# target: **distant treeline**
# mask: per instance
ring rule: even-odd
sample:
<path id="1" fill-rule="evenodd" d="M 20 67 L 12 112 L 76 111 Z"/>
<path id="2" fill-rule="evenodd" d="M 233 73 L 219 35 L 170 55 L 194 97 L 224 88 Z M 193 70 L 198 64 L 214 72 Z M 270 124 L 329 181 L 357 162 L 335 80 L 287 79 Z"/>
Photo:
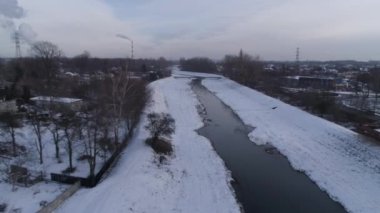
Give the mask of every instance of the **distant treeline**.
<path id="1" fill-rule="evenodd" d="M 204 57 L 196 57 L 188 59 L 182 58 L 180 59 L 180 63 L 181 69 L 185 71 L 202 72 L 209 73 L 213 73 L 217 72 L 217 68 L 216 63 L 212 60 L 208 58 Z"/>
<path id="2" fill-rule="evenodd" d="M 187 59 L 181 58 L 180 63 L 181 69 L 185 71 L 201 72 L 210 73 L 216 73 L 221 74 L 230 78 L 244 85 L 253 87 L 257 86 L 262 78 L 263 64 L 258 57 L 254 57 L 250 55 L 245 53 L 241 50 L 238 55 L 227 55 L 220 61 L 216 62 L 208 58 L 202 57 L 198 57 Z"/>

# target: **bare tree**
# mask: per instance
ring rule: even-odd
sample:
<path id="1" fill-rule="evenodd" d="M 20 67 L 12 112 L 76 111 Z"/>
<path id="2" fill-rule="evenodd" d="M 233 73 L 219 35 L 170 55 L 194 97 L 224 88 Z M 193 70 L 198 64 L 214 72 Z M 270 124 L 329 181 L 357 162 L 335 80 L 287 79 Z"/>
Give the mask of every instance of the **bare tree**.
<path id="1" fill-rule="evenodd" d="M 78 71 L 79 73 L 83 73 L 87 72 L 91 55 L 90 52 L 86 51 L 84 51 L 84 52 L 76 56 L 72 59 L 75 67 Z"/>
<path id="2" fill-rule="evenodd" d="M 80 123 L 80 122 L 79 118 L 75 115 L 75 113 L 71 111 L 67 111 L 60 120 L 59 124 L 60 128 L 62 128 L 64 135 L 65 140 L 66 139 L 66 146 L 69 158 L 69 165 L 68 172 L 72 172 L 74 171 L 73 162 L 73 144 L 76 137 L 78 135 L 77 128 Z"/>
<path id="3" fill-rule="evenodd" d="M 45 123 L 44 119 L 39 115 L 37 115 L 39 114 L 35 112 L 30 114 L 30 118 L 29 121 L 35 134 L 36 138 L 35 143 L 39 156 L 40 165 L 41 164 L 43 164 L 43 150 L 44 146 L 42 138 L 43 133 L 45 130 L 45 126 L 44 128 Z"/>
<path id="4" fill-rule="evenodd" d="M 12 152 L 13 156 L 16 156 L 17 155 L 16 138 L 16 129 L 20 127 L 21 127 L 21 123 L 18 117 L 15 115 L 11 113 L 7 112 L 0 114 L 0 121 L 1 125 L 0 128 L 4 131 L 10 135 L 12 144 Z"/>
<path id="5" fill-rule="evenodd" d="M 133 84 L 134 84 L 134 86 L 125 97 L 126 103 L 123 107 L 125 109 L 123 109 L 125 116 L 124 115 L 127 125 L 128 131 L 132 130 L 139 120 L 141 114 L 150 97 L 150 90 L 146 87 L 146 83 L 143 81 L 135 80 Z"/>
<path id="6" fill-rule="evenodd" d="M 113 128 L 115 144 L 119 142 L 119 130 L 125 114 L 125 106 L 127 102 L 127 96 L 134 86 L 134 82 L 132 81 L 128 72 L 129 71 L 123 71 L 113 77 L 112 80 L 112 96 Z"/>
<path id="7" fill-rule="evenodd" d="M 263 67 L 262 63 L 260 61 L 259 57 L 253 57 L 245 53 L 241 49 L 238 56 L 234 55 L 226 55 L 222 63 L 222 70 L 223 74 L 240 83 L 250 87 L 256 86 L 261 78 Z"/>
<path id="8" fill-rule="evenodd" d="M 214 61 L 208 58 L 198 57 L 194 57 L 196 58 L 184 59 L 180 59 L 180 65 L 182 69 L 183 70 L 197 72 L 201 72 L 214 73 L 217 71 L 217 67 Z"/>
<path id="9" fill-rule="evenodd" d="M 32 43 L 31 50 L 33 56 L 34 56 L 38 63 L 39 71 L 40 69 L 40 74 L 42 78 L 47 79 L 48 87 L 57 72 L 58 72 L 59 67 L 59 60 L 63 55 L 62 51 L 58 48 L 58 46 L 50 42 L 46 41 L 40 41 L 33 44 Z"/>
<path id="10" fill-rule="evenodd" d="M 109 124 L 109 117 L 106 111 L 105 104 L 99 102 L 91 111 L 85 113 L 84 124 L 84 130 L 86 137 L 82 142 L 84 146 L 84 153 L 89 166 L 89 174 L 92 178 L 95 174 L 95 170 L 97 162 L 97 157 L 102 150 L 100 146 L 100 142 L 103 138 L 108 136 L 103 134 L 107 132 L 102 132 Z"/>
<path id="11" fill-rule="evenodd" d="M 48 127 L 49 132 L 50 132 L 53 137 L 53 141 L 55 146 L 55 156 L 57 160 L 60 164 L 61 161 L 60 156 L 60 145 L 59 147 L 60 142 L 62 139 L 62 137 L 60 133 L 61 131 L 60 123 L 60 119 L 59 115 L 52 115 L 50 118 L 50 124 Z"/>

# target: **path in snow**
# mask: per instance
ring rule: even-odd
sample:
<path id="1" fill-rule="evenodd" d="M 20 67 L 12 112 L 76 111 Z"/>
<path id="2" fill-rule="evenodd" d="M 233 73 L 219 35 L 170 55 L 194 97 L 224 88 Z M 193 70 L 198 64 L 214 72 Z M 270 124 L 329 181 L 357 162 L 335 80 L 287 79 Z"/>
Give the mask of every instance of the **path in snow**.
<path id="1" fill-rule="evenodd" d="M 122 155 L 120 160 L 110 175 L 94 189 L 83 189 L 78 192 L 61 207 L 57 212 L 89 212 L 93 213 L 102 212 L 190 212 L 239 212 L 239 207 L 229 184 L 230 176 L 225 167 L 223 162 L 215 152 L 208 140 L 198 134 L 194 131 L 203 125 L 195 107 L 198 103 L 189 85 L 190 79 L 176 79 L 172 78 L 160 80 L 151 84 L 153 91 L 153 102 L 147 111 L 162 112 L 170 112 L 176 122 L 176 132 L 173 137 L 172 141 L 174 145 L 174 154 L 165 165 L 158 166 L 157 159 L 152 150 L 144 142 L 148 135 L 144 128 L 145 119 L 138 127 L 133 139 Z"/>

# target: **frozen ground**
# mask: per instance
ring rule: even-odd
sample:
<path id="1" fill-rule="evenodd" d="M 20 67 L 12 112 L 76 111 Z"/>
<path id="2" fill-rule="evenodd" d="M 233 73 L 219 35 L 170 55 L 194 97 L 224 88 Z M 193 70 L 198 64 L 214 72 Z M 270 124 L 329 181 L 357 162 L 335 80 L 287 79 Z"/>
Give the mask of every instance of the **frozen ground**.
<path id="1" fill-rule="evenodd" d="M 6 211 L 7 212 L 18 212 L 17 209 L 23 213 L 33 213 L 38 211 L 41 207 L 39 202 L 50 202 L 56 198 L 60 194 L 68 187 L 68 185 L 64 185 L 51 182 L 46 183 L 42 182 L 27 188 L 23 187 L 19 187 L 17 186 L 15 191 L 12 191 L 12 186 L 9 184 L 0 183 L 0 204 L 5 203 L 8 205 Z"/>
<path id="2" fill-rule="evenodd" d="M 16 191 L 12 190 L 12 186 L 9 182 L 6 172 L 12 164 L 19 165 L 27 168 L 30 173 L 36 174 L 41 172 L 45 174 L 45 179 L 50 179 L 50 173 L 53 172 L 59 173 L 68 166 L 68 157 L 65 150 L 65 142 L 61 141 L 60 145 L 61 149 L 61 155 L 62 163 L 58 163 L 55 157 L 55 150 L 50 133 L 48 131 L 44 131 L 43 137 L 44 151 L 44 164 L 39 164 L 39 159 L 35 144 L 35 135 L 31 127 L 25 123 L 23 127 L 17 130 L 17 137 L 16 141 L 18 145 L 22 145 L 26 148 L 26 152 L 16 157 L 12 158 L 0 157 L 0 203 L 6 203 L 9 212 L 13 209 L 20 209 L 22 213 L 33 213 L 40 209 L 40 202 L 45 201 L 49 202 L 53 200 L 68 187 L 68 185 L 64 185 L 49 181 L 50 182 L 42 182 L 29 187 L 16 186 Z M 74 175 L 86 177 L 88 173 L 88 166 L 86 161 L 77 161 L 78 153 L 74 153 L 74 165 L 77 169 Z M 76 150 L 80 149 L 76 143 L 75 145 Z M 2 140 L 6 140 L 8 137 L 2 137 Z"/>
<path id="3" fill-rule="evenodd" d="M 40 164 L 37 150 L 35 145 L 36 137 L 31 126 L 26 123 L 25 121 L 22 128 L 17 129 L 16 140 L 17 144 L 26 148 L 26 152 L 16 157 L 10 158 L 7 156 L 0 156 L 0 204 L 4 203 L 8 204 L 7 211 L 11 211 L 13 209 L 20 209 L 22 213 L 32 213 L 40 209 L 40 202 L 45 201 L 49 202 L 53 200 L 63 191 L 70 186 L 55 183 L 50 181 L 48 182 L 42 182 L 27 188 L 20 186 L 16 186 L 16 191 L 12 190 L 12 186 L 9 182 L 7 172 L 12 164 L 21 166 L 27 168 L 29 172 L 36 174 L 42 172 L 48 181 L 50 178 L 50 173 L 60 173 L 68 167 L 68 157 L 65 138 L 60 143 L 60 154 L 62 162 L 60 164 L 55 157 L 55 148 L 51 134 L 44 126 L 43 137 L 43 155 L 44 163 Z M 70 175 L 82 177 L 87 177 L 89 172 L 88 162 L 84 160 L 81 161 L 77 160 L 83 152 L 83 144 L 77 139 L 73 144 L 74 153 L 73 154 L 73 166 L 76 167 L 76 171 Z M 104 159 L 98 157 L 97 172 L 101 167 Z M 0 144 L 10 139 L 6 135 L 2 135 Z M 125 134 L 125 130 L 121 130 L 120 135 Z"/>
<path id="4" fill-rule="evenodd" d="M 190 80 L 185 78 L 175 78 L 171 77 L 156 82 L 151 85 L 153 92 L 153 101 L 147 112 L 170 112 L 176 122 L 176 131 L 172 139 L 174 147 L 174 156 L 168 158 L 165 163 L 159 164 L 157 155 L 143 142 L 149 135 L 144 129 L 145 118 L 140 124 L 130 144 L 122 155 L 116 167 L 108 177 L 96 187 L 92 189 L 81 189 L 56 212 L 141 212 L 160 212 L 164 213 L 171 212 L 219 212 L 239 212 L 239 206 L 236 201 L 230 183 L 230 175 L 227 171 L 223 162 L 215 152 L 207 139 L 199 135 L 194 131 L 203 125 L 196 109 L 198 102 L 189 85 Z"/>
<path id="5" fill-rule="evenodd" d="M 258 144 L 270 143 L 278 149 L 287 157 L 294 168 L 303 171 L 334 199 L 342 203 L 349 212 L 366 213 L 380 212 L 380 146 L 375 144 L 368 139 L 357 134 L 343 127 L 315 116 L 256 91 L 240 85 L 228 79 L 222 78 L 218 80 L 212 79 L 205 79 L 202 83 L 235 111 L 244 123 L 256 128 L 248 135 L 252 141 Z"/>

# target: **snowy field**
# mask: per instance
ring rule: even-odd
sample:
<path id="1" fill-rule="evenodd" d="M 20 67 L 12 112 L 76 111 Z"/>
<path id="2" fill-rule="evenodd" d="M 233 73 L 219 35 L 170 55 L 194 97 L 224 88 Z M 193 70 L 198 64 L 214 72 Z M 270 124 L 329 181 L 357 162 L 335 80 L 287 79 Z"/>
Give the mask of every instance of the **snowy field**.
<path id="1" fill-rule="evenodd" d="M 200 73 L 184 71 L 179 71 L 178 68 L 174 68 L 174 71 L 172 73 L 172 77 L 177 78 L 191 78 L 198 77 L 203 78 L 220 79 L 222 78 L 222 76 L 214 74 L 204 73 Z"/>
<path id="2" fill-rule="evenodd" d="M 50 180 L 50 173 L 60 173 L 68 167 L 68 156 L 66 146 L 68 145 L 63 137 L 59 144 L 61 163 L 55 157 L 55 146 L 53 142 L 52 134 L 44 126 L 42 135 L 43 145 L 43 157 L 44 163 L 40 165 L 39 160 L 38 152 L 35 144 L 36 140 L 36 136 L 31 126 L 25 121 L 22 128 L 17 129 L 16 136 L 16 140 L 17 144 L 25 147 L 26 151 L 16 157 L 0 157 L 0 205 L 5 202 L 7 205 L 7 211 L 16 209 L 20 209 L 22 213 L 33 213 L 40 209 L 40 202 L 49 202 L 53 200 L 66 189 L 70 186 L 69 185 L 59 184 L 51 181 L 45 182 L 41 182 L 29 187 L 17 186 L 13 189 L 7 174 L 11 165 L 18 165 L 28 169 L 29 172 L 34 173 L 43 173 L 46 180 Z M 77 160 L 82 155 L 84 147 L 82 143 L 78 140 L 73 141 L 73 166 L 77 169 L 69 175 L 81 177 L 87 177 L 89 173 L 89 168 L 87 160 Z M 98 156 L 96 170 L 99 171 L 105 159 Z M 5 134 L 2 139 L 3 141 L 10 140 Z M 120 130 L 121 135 L 125 134 L 125 130 Z M 112 154 L 108 153 L 108 157 Z M 62 137 L 63 132 L 60 132 Z"/>
<path id="3" fill-rule="evenodd" d="M 7 205 L 6 212 L 34 213 L 38 211 L 41 208 L 40 203 L 43 202 L 47 203 L 52 201 L 66 189 L 70 186 L 64 185 L 51 182 L 42 182 L 27 188 L 23 187 L 19 187 L 17 186 L 15 191 L 12 190 L 12 186 L 9 184 L 0 183 L 0 203 L 6 203 Z"/>
<path id="4" fill-rule="evenodd" d="M 13 188 L 8 179 L 6 172 L 12 164 L 21 166 L 27 168 L 32 173 L 43 173 L 46 179 L 50 179 L 50 173 L 52 172 L 61 173 L 68 165 L 68 161 L 65 149 L 65 142 L 61 141 L 60 146 L 62 163 L 58 163 L 55 157 L 55 148 L 50 134 L 48 131 L 44 131 L 42 136 L 44 147 L 44 163 L 40 165 L 35 143 L 36 137 L 30 125 L 25 123 L 22 128 L 17 129 L 16 136 L 16 140 L 17 144 L 25 147 L 26 151 L 24 153 L 12 158 L 0 157 L 0 203 L 7 203 L 7 211 L 19 209 L 22 213 L 33 213 L 40 209 L 40 202 L 42 201 L 49 202 L 53 200 L 67 188 L 70 186 L 64 185 L 49 181 L 50 182 L 41 182 L 29 187 L 17 186 Z M 88 173 L 88 166 L 86 161 L 76 161 L 77 153 L 75 153 L 74 159 L 77 170 L 75 175 L 83 176 L 85 177 Z M 5 136 L 3 136 L 3 140 L 10 139 Z"/>
<path id="5" fill-rule="evenodd" d="M 43 164 L 39 164 L 39 158 L 36 143 L 37 138 L 31 126 L 24 121 L 23 128 L 17 129 L 16 138 L 16 144 L 26 147 L 26 152 L 8 161 L 0 158 L 0 162 L 7 165 L 14 164 L 19 165 L 34 171 L 41 171 L 48 177 L 50 177 L 50 173 L 62 173 L 69 165 L 69 158 L 67 152 L 67 142 L 66 142 L 62 131 L 60 131 L 61 139 L 59 143 L 60 151 L 60 155 L 61 163 L 55 157 L 55 147 L 52 135 L 45 126 L 43 129 L 42 133 L 43 153 Z M 87 160 L 77 160 L 84 152 L 84 145 L 78 140 L 73 141 L 73 166 L 77 169 L 69 175 L 80 177 L 87 177 L 89 174 L 89 166 Z M 104 160 L 99 157 L 98 162 L 96 167 L 96 171 L 99 171 Z M 111 156 L 109 152 L 107 156 Z"/>
<path id="6" fill-rule="evenodd" d="M 219 79 L 221 80 L 206 79 L 202 81 L 203 85 L 213 92 L 225 103 L 231 107 L 246 124 L 256 128 L 249 135 L 251 140 L 259 145 L 269 143 L 276 147 L 287 157 L 294 168 L 303 171 L 334 199 L 340 202 L 349 212 L 366 213 L 380 212 L 380 146 L 357 134 L 343 127 L 315 116 L 256 91 L 240 85 L 226 78 Z"/>
<path id="7" fill-rule="evenodd" d="M 189 85 L 190 79 L 170 77 L 150 84 L 153 90 L 152 97 L 153 101 L 146 112 L 169 112 L 176 121 L 176 131 L 172 139 L 174 147 L 174 155 L 170 157 L 162 165 L 158 161 L 158 157 L 148 145 L 143 141 L 148 137 L 148 133 L 144 130 L 145 119 L 140 123 L 130 144 L 123 153 L 117 165 L 106 179 L 93 189 L 81 189 L 56 212 L 136 212 L 187 212 L 191 213 L 196 212 L 216 212 L 220 213 L 227 212 L 240 212 L 240 210 L 229 182 L 231 178 L 225 167 L 223 162 L 216 153 L 207 139 L 199 135 L 194 131 L 203 125 L 196 109 L 198 102 Z"/>

